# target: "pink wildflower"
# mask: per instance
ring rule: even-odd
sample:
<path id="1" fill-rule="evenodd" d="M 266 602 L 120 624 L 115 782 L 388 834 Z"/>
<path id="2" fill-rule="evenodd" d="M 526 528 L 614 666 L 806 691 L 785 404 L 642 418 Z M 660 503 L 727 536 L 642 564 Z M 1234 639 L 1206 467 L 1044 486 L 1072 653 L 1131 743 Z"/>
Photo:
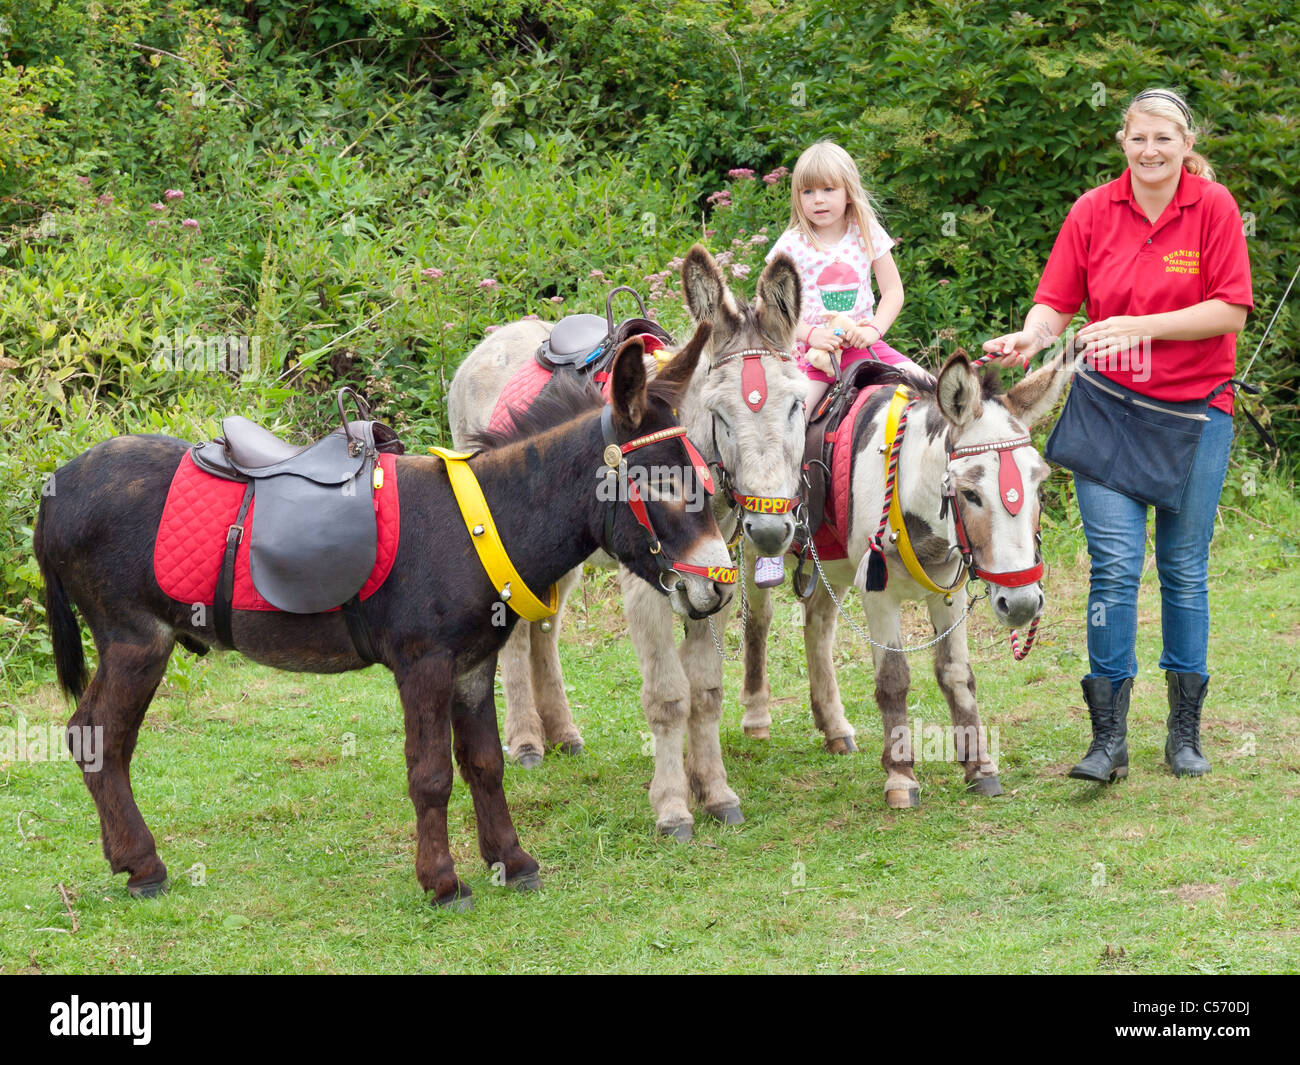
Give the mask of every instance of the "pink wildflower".
<path id="1" fill-rule="evenodd" d="M 486 327 L 485 331 L 487 334 L 491 334 L 499 330 L 500 326 L 494 324 Z"/>
<path id="2" fill-rule="evenodd" d="M 197 233 L 201 229 L 198 221 L 192 218 L 186 218 L 180 224 L 182 228 L 191 229 Z"/>
<path id="3" fill-rule="evenodd" d="M 437 279 L 444 276 L 444 271 L 438 268 L 432 267 L 427 267 L 421 270 L 421 276 L 428 279 Z"/>
<path id="4" fill-rule="evenodd" d="M 169 202 L 183 199 L 184 193 L 178 189 L 167 189 L 164 193 L 164 200 Z"/>
<path id="5" fill-rule="evenodd" d="M 493 278 L 488 277 L 483 279 L 478 282 L 478 287 L 482 289 L 492 289 L 497 287 L 498 282 Z"/>
<path id="6" fill-rule="evenodd" d="M 753 179 L 755 171 L 749 168 L 734 168 L 728 171 L 728 177 L 735 179 Z"/>
<path id="7" fill-rule="evenodd" d="M 549 298 L 550 302 L 557 304 L 562 303 L 564 299 L 562 296 L 556 295 Z"/>
<path id="8" fill-rule="evenodd" d="M 107 207 L 113 203 L 113 195 L 106 192 L 97 198 L 97 204 L 103 207 Z"/>
<path id="9" fill-rule="evenodd" d="M 151 208 L 157 211 L 164 211 L 167 209 L 165 204 L 161 202 L 155 202 L 151 204 Z"/>

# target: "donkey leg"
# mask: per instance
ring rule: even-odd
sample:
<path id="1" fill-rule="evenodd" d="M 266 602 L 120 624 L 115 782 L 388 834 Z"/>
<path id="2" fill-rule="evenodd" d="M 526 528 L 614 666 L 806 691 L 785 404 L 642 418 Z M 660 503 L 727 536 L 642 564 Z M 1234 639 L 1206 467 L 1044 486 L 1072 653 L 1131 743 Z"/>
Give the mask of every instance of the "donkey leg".
<path id="1" fill-rule="evenodd" d="M 464 910 L 472 908 L 471 887 L 457 877 L 448 842 L 447 807 L 453 780 L 450 719 L 454 682 L 451 656 L 429 654 L 395 671 L 405 718 L 405 751 L 409 792 L 417 817 L 416 877 L 424 891 L 432 895 L 435 906 Z"/>
<path id="2" fill-rule="evenodd" d="M 174 644 L 172 636 L 160 632 L 147 636 L 124 637 L 114 634 L 97 638 L 101 661 L 69 724 L 69 730 L 77 729 L 83 778 L 99 813 L 103 851 L 113 873 L 129 871 L 128 890 L 134 897 L 152 897 L 165 890 L 167 873 L 156 849 L 156 843 L 137 806 L 130 781 L 130 764 L 143 718 L 164 672 Z M 87 748 L 93 744 L 103 753 L 99 765 L 87 759 Z"/>
<path id="3" fill-rule="evenodd" d="M 834 641 L 838 610 L 821 582 L 806 605 L 804 625 L 805 652 L 810 686 L 810 704 L 815 724 L 823 734 L 825 748 L 829 753 L 843 754 L 856 752 L 855 730 L 846 717 L 839 690 L 833 662 Z M 840 586 L 835 589 L 836 595 L 843 603 L 847 588 Z"/>
<path id="4" fill-rule="evenodd" d="M 539 626 L 533 626 L 530 647 L 531 678 L 536 710 L 544 727 L 547 749 L 556 749 L 565 754 L 578 754 L 584 746 L 581 734 L 574 721 L 565 690 L 564 681 L 558 650 L 559 631 L 567 596 L 580 580 L 582 571 L 579 567 L 558 581 L 558 607 L 549 632 L 543 632 Z"/>
<path id="5" fill-rule="evenodd" d="M 767 668 L 767 643 L 773 615 L 771 589 L 754 587 L 751 568 L 747 568 L 745 573 L 748 613 L 744 621 L 743 643 L 744 675 L 740 699 L 745 711 L 741 722 L 744 733 L 751 738 L 766 740 L 770 738 L 770 704 L 771 696 Z"/>
<path id="6" fill-rule="evenodd" d="M 507 744 L 512 760 L 528 770 L 541 764 L 545 747 L 544 728 L 535 704 L 531 664 L 531 644 L 534 636 L 541 637 L 532 623 L 521 620 L 516 623 L 499 656 L 506 709 L 505 727 Z"/>
<path id="7" fill-rule="evenodd" d="M 988 750 L 987 738 L 978 713 L 975 678 L 969 662 L 966 626 L 963 620 L 936 648 L 934 670 L 938 684 L 949 706 L 956 754 L 964 769 L 967 788 L 986 797 L 1002 794 L 996 762 Z M 928 603 L 930 616 L 937 632 L 946 631 L 965 611 L 965 593 L 963 589 L 954 593 L 952 605 L 945 604 L 941 596 L 930 596 Z"/>
<path id="8" fill-rule="evenodd" d="M 455 758 L 462 777 L 469 786 L 474 804 L 480 853 L 491 867 L 500 862 L 504 868 L 506 884 L 522 890 L 535 890 L 540 887 L 537 862 L 521 848 L 509 811 L 503 787 L 504 766 L 493 696 L 494 659 L 490 659 L 457 679 L 452 711 Z"/>
<path id="9" fill-rule="evenodd" d="M 876 700 L 881 712 L 885 738 L 882 765 L 886 772 L 885 797 L 890 808 L 908 808 L 920 806 L 919 786 L 914 773 L 914 757 L 907 717 L 907 696 L 910 684 L 910 670 L 906 655 L 901 651 L 886 650 L 872 645 Z M 872 640 L 893 647 L 902 647 L 899 605 L 881 593 L 863 593 Z"/>
<path id="10" fill-rule="evenodd" d="M 690 684 L 680 661 L 673 634 L 673 614 L 663 597 L 640 579 L 624 569 L 620 569 L 620 580 L 624 591 L 626 620 L 637 654 L 643 681 L 641 692 L 642 706 L 653 736 L 655 766 L 650 791 L 650 800 L 655 813 L 658 832 L 684 842 L 692 838 L 694 819 L 689 808 L 689 795 L 683 753 L 691 697 Z"/>
<path id="11" fill-rule="evenodd" d="M 729 786 L 722 756 L 719 731 L 722 714 L 722 663 L 712 639 L 707 620 L 687 623 L 685 637 L 679 649 L 679 656 L 691 688 L 686 768 L 690 789 L 709 815 L 724 824 L 739 824 L 743 822 L 739 798 Z M 724 632 L 729 608 L 725 607 L 714 616 L 715 630 Z"/>

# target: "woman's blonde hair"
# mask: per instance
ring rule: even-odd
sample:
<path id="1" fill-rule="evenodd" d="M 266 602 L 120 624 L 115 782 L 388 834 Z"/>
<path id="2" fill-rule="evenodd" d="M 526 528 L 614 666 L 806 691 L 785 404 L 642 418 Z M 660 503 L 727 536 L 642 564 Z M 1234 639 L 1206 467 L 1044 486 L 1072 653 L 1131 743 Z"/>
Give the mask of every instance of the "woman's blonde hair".
<path id="1" fill-rule="evenodd" d="M 863 187 L 856 164 L 843 148 L 827 139 L 813 144 L 802 153 L 796 162 L 791 179 L 791 215 L 788 229 L 797 229 L 809 243 L 818 248 L 826 248 L 800 209 L 800 195 L 804 189 L 816 187 L 845 188 L 847 201 L 846 216 L 857 225 L 863 246 L 870 260 L 877 258 L 871 239 L 871 226 L 877 222 L 877 213 L 872 200 Z"/>
<path id="2" fill-rule="evenodd" d="M 1196 127 L 1189 107 L 1179 94 L 1169 89 L 1158 88 L 1145 90 L 1137 95 L 1129 104 L 1124 114 L 1122 128 L 1115 133 L 1116 139 L 1122 150 L 1132 118 L 1139 114 L 1149 115 L 1167 120 L 1174 124 L 1184 138 L 1195 136 L 1200 132 Z M 1215 174 L 1207 159 L 1197 151 L 1189 151 L 1183 162 L 1184 168 L 1190 173 L 1211 181 L 1215 180 Z"/>

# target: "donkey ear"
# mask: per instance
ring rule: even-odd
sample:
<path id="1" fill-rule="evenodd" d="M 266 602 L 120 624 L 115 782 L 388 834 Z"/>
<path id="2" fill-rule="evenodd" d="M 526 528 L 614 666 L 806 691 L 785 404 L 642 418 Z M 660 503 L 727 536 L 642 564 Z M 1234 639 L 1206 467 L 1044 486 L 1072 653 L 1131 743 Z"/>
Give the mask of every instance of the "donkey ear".
<path id="1" fill-rule="evenodd" d="M 695 322 L 716 320 L 724 308 L 734 317 L 737 313 L 736 303 L 727 286 L 722 273 L 709 253 L 702 245 L 696 244 L 689 251 L 682 264 L 682 280 L 687 306 Z"/>
<path id="2" fill-rule="evenodd" d="M 1027 427 L 1031 427 L 1054 407 L 1086 346 L 1075 342 L 1039 369 L 1027 376 L 1010 389 L 1004 399 L 1008 411 Z"/>
<path id="3" fill-rule="evenodd" d="M 644 345 L 639 337 L 633 337 L 626 342 L 615 355 L 611 371 L 610 394 L 616 424 L 627 430 L 634 430 L 639 427 L 646 411 L 646 392 L 647 378 L 644 362 Z"/>
<path id="4" fill-rule="evenodd" d="M 965 353 L 955 353 L 947 361 L 939 374 L 936 389 L 937 400 L 940 410 L 954 427 L 961 428 L 982 415 L 982 405 L 980 384 Z"/>
<path id="5" fill-rule="evenodd" d="M 797 268 L 791 259 L 784 253 L 775 257 L 764 270 L 758 282 L 756 305 L 760 327 L 766 336 L 781 342 L 784 347 L 793 347 L 793 333 L 799 318 L 801 307 L 801 286 Z"/>
<path id="6" fill-rule="evenodd" d="M 656 380 L 671 385 L 678 397 L 684 392 L 692 377 L 699 362 L 701 354 L 711 335 L 713 327 L 710 321 L 702 321 L 697 327 L 690 340 L 657 375 Z"/>

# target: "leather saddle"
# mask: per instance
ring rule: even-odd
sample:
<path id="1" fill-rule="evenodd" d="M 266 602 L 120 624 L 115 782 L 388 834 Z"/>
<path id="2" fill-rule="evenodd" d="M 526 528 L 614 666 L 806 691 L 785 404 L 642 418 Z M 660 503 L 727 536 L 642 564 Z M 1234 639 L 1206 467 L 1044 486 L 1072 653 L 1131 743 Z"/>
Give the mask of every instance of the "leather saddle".
<path id="1" fill-rule="evenodd" d="M 645 305 L 638 293 L 628 286 L 617 286 L 607 295 L 605 317 L 594 314 L 578 314 L 567 316 L 558 322 L 536 353 L 537 362 L 549 371 L 567 370 L 602 380 L 615 354 L 626 340 L 635 335 L 648 334 L 656 337 L 666 345 L 673 344 L 671 336 L 657 324 L 647 318 Z M 630 293 L 638 304 L 640 315 L 615 324 L 612 305 L 614 296 L 621 292 Z"/>
<path id="2" fill-rule="evenodd" d="M 391 427 L 369 419 L 370 410 L 352 388 L 342 388 L 336 397 L 341 426 L 309 445 L 291 445 L 245 417 L 231 416 L 222 420 L 223 435 L 213 441 L 194 445 L 190 452 L 196 465 L 207 473 L 249 485 L 227 544 L 231 584 L 224 589 L 227 598 L 233 585 L 233 552 L 243 534 L 242 523 L 252 500 L 257 506 L 250 546 L 250 571 L 257 593 L 281 611 L 318 614 L 353 600 L 368 578 L 376 561 L 378 542 L 374 504 L 376 458 L 379 452 L 402 454 L 405 448 Z M 349 421 L 346 414 L 345 399 L 351 397 L 363 418 Z"/>
<path id="3" fill-rule="evenodd" d="M 804 482 L 803 497 L 806 509 L 806 530 L 800 529 L 797 538 L 806 546 L 821 526 L 825 518 L 826 503 L 831 477 L 833 450 L 838 446 L 852 447 L 852 440 L 839 440 L 837 431 L 862 391 L 879 385 L 903 383 L 909 380 L 905 374 L 879 361 L 867 360 L 853 364 L 844 376 L 833 384 L 814 411 L 807 428 L 802 469 Z M 844 516 L 837 515 L 837 521 L 844 522 Z"/>

